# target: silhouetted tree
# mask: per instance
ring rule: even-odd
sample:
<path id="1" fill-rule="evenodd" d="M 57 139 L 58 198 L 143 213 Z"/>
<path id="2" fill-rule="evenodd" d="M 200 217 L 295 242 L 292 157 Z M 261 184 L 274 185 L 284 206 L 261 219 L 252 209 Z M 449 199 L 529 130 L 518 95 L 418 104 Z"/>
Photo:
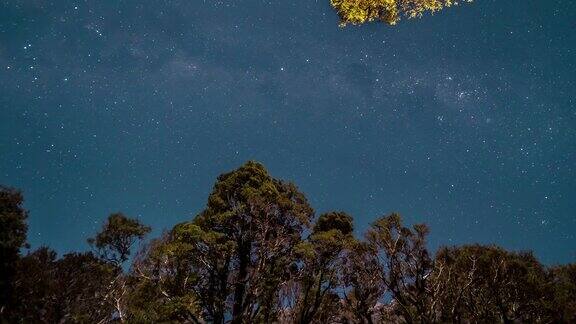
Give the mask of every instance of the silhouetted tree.
<path id="1" fill-rule="evenodd" d="M 23 209 L 23 195 L 18 191 L 9 187 L 0 186 L 0 320 L 2 319 L 8 305 L 13 297 L 14 289 L 13 284 L 16 273 L 16 266 L 19 256 L 21 247 L 25 247 L 27 227 L 26 220 L 28 215 L 27 211 Z"/>
<path id="2" fill-rule="evenodd" d="M 118 268 L 97 258 L 91 253 L 73 253 L 65 255 L 62 259 L 57 259 L 56 253 L 46 247 L 42 247 L 22 258 L 18 263 L 18 269 L 17 276 L 14 282 L 17 293 L 14 296 L 15 307 L 9 312 L 10 318 L 9 322 L 30 323 L 50 323 L 77 322 L 89 323 L 104 322 L 112 320 L 113 308 L 106 301 L 107 288 L 110 282 L 119 272 Z"/>

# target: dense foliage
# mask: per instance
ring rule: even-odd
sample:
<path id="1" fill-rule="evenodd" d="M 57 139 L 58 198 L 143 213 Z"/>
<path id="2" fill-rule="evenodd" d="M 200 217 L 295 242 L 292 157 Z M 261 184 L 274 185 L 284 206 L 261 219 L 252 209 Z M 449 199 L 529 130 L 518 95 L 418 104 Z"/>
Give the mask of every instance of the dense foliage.
<path id="1" fill-rule="evenodd" d="M 475 245 L 442 247 L 434 255 L 426 247 L 428 228 L 422 224 L 406 227 L 398 213 L 378 218 L 369 228 L 362 239 L 355 237 L 352 217 L 342 212 L 329 212 L 316 217 L 306 198 L 293 184 L 273 178 L 260 163 L 249 162 L 238 169 L 219 177 L 203 211 L 193 219 L 179 224 L 158 238 L 141 245 L 137 254 L 131 257 L 131 253 L 150 230 L 147 226 L 120 213 L 110 215 L 100 232 L 88 240 L 93 251 L 67 254 L 58 259 L 55 252 L 45 247 L 20 255 L 20 249 L 25 246 L 26 214 L 22 207 L 22 196 L 18 191 L 2 187 L 0 194 L 2 273 L 1 323 L 107 323 L 111 322 L 148 323 L 163 322 L 208 323 L 473 323 L 572 323 L 576 321 L 576 264 L 548 268 L 543 265 L 529 252 L 510 252 L 496 246 Z"/>
<path id="2" fill-rule="evenodd" d="M 393 25 L 397 24 L 400 20 L 402 15 L 408 18 L 421 18 L 423 14 L 428 13 L 432 14 L 445 8 L 455 6 L 459 4 L 459 0 L 330 0 L 332 6 L 338 13 L 341 20 L 340 25 L 344 26 L 348 24 L 361 24 L 378 20 Z M 472 2 L 472 0 L 460 0 L 460 2 Z"/>
<path id="3" fill-rule="evenodd" d="M 28 212 L 23 209 L 23 197 L 20 192 L 11 188 L 0 186 L 0 314 L 4 313 L 10 296 L 13 292 L 13 283 L 15 279 L 18 258 L 20 249 L 25 245 L 26 239 L 27 226 L 26 221 Z"/>

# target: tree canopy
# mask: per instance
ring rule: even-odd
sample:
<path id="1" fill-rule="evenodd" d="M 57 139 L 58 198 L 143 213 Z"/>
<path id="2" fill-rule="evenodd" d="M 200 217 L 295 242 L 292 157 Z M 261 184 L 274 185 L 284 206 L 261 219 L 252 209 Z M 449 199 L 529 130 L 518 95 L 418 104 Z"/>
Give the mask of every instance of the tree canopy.
<path id="1" fill-rule="evenodd" d="M 0 186 L 0 315 L 4 312 L 13 290 L 13 286 L 16 273 L 16 263 L 19 257 L 20 249 L 25 246 L 26 240 L 27 225 L 26 220 L 28 215 L 26 210 L 23 207 L 23 197 L 20 191 L 8 187 Z"/>
<path id="2" fill-rule="evenodd" d="M 434 253 L 427 248 L 428 227 L 424 224 L 406 225 L 398 213 L 378 217 L 361 237 L 355 236 L 353 217 L 342 211 L 326 212 L 317 217 L 305 196 L 295 185 L 272 177 L 261 163 L 250 161 L 234 171 L 219 176 L 203 210 L 196 217 L 177 224 L 159 237 L 144 241 L 151 228 L 121 213 L 110 214 L 99 233 L 88 239 L 93 251 L 70 253 L 60 257 L 48 247 L 42 247 L 24 254 L 27 212 L 23 209 L 21 192 L 2 187 L 0 203 L 1 240 L 2 258 L 2 304 L 0 323 L 157 323 L 462 323 L 573 323 L 576 319 L 576 266 L 571 264 L 548 267 L 540 263 L 532 253 L 511 251 L 492 245 L 444 246 Z"/>
<path id="3" fill-rule="evenodd" d="M 419 18 L 428 13 L 433 14 L 445 8 L 455 6 L 462 2 L 472 2 L 472 0 L 378 0 L 330 0 L 332 6 L 337 12 L 340 17 L 340 24 L 342 27 L 348 24 L 356 25 L 374 21 L 381 21 L 395 26 L 400 20 L 402 16 L 409 18 Z"/>
<path id="4" fill-rule="evenodd" d="M 129 218 L 121 213 L 114 213 L 109 216 L 101 231 L 93 238 L 87 240 L 89 244 L 94 246 L 101 258 L 113 262 L 118 265 L 126 261 L 130 254 L 130 250 L 136 240 L 142 239 L 146 234 L 150 232 L 151 228 L 145 225 L 141 224 L 138 220 Z"/>

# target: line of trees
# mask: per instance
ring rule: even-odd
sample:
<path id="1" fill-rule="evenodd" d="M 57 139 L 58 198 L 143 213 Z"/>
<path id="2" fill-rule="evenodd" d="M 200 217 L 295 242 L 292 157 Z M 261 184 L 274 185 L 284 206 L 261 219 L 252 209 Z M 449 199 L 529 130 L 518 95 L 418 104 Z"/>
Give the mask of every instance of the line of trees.
<path id="1" fill-rule="evenodd" d="M 236 170 L 218 177 L 205 209 L 192 220 L 178 224 L 159 238 L 143 241 L 149 227 L 120 213 L 110 215 L 100 232 L 88 240 L 91 252 L 70 253 L 58 258 L 55 252 L 44 246 L 21 256 L 21 249 L 26 246 L 26 211 L 22 208 L 23 198 L 19 191 L 4 187 L 0 188 L 0 323 L 103 323 L 116 322 L 139 323 L 165 322 L 198 323 L 474 323 L 519 323 L 530 322 L 553 323 L 576 323 L 576 264 L 545 268 L 530 252 L 510 252 L 496 246 L 471 245 L 441 248 L 433 256 L 426 247 L 427 227 L 422 224 L 406 227 L 398 214 L 381 217 L 373 223 L 362 238 L 354 237 L 352 217 L 342 212 L 329 212 L 316 217 L 306 198 L 294 184 L 275 179 L 258 162 L 248 162 Z"/>

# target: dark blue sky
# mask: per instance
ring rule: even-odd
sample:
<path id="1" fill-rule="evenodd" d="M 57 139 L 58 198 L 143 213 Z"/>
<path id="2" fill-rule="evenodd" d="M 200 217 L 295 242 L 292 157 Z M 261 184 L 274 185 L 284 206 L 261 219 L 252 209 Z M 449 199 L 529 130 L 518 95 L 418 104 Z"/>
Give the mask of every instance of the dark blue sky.
<path id="1" fill-rule="evenodd" d="M 202 209 L 216 176 L 251 159 L 262 161 L 276 177 L 294 181 L 308 196 L 317 213 L 334 209 L 352 213 L 360 234 L 374 218 L 394 210 L 402 213 L 408 223 L 425 222 L 431 226 L 430 244 L 496 243 L 512 249 L 532 249 L 546 263 L 574 261 L 576 254 L 576 83 L 576 6 L 573 1 L 509 0 L 481 0 L 416 21 L 403 21 L 394 28 L 381 23 L 341 29 L 328 0 L 286 1 L 176 1 L 56 1 L 0 0 L 0 183 L 23 189 L 30 212 L 29 241 L 35 246 L 46 243 L 61 252 L 86 248 L 85 239 L 97 230 L 110 212 L 121 211 L 140 218 L 159 232 L 193 216 Z"/>

